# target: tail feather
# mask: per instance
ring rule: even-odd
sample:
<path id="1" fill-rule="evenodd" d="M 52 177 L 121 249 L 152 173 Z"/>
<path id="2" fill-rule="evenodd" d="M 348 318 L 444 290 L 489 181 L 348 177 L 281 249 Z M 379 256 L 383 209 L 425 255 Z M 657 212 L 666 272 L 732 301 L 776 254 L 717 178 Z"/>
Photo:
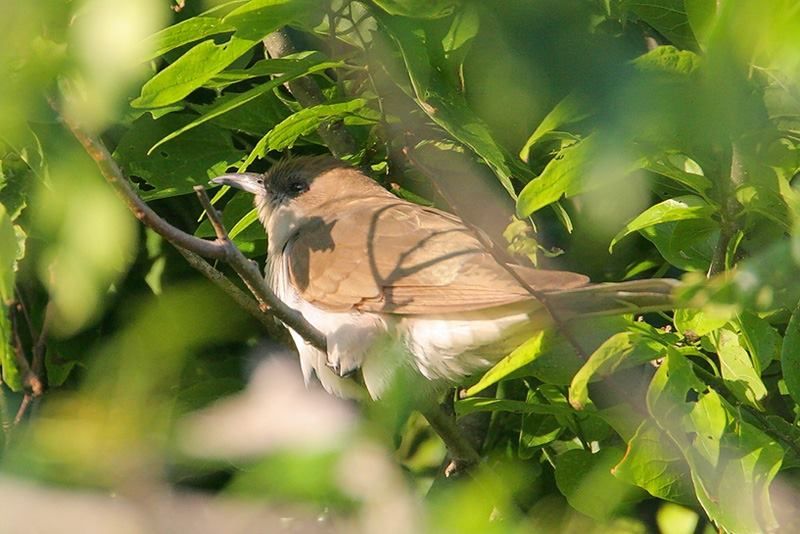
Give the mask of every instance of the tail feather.
<path id="1" fill-rule="evenodd" d="M 679 284 L 679 280 L 669 279 L 646 279 L 615 283 L 594 284 L 578 288 L 547 292 L 543 294 L 552 308 L 565 320 L 580 316 L 607 315 L 673 310 L 677 304 L 672 294 Z"/>

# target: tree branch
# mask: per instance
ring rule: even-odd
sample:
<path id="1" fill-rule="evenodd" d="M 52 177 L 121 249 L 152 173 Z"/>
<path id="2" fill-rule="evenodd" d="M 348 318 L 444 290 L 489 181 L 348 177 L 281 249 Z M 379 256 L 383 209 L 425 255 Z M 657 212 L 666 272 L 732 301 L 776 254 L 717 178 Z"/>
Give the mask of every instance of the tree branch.
<path id="1" fill-rule="evenodd" d="M 227 233 L 213 241 L 198 238 L 173 226 L 158 215 L 140 199 L 104 145 L 102 141 L 86 132 L 75 120 L 65 114 L 51 101 L 51 105 L 63 122 L 97 165 L 102 175 L 138 219 L 174 245 L 204 257 L 225 261 L 232 267 L 260 303 L 270 309 L 274 315 L 286 325 L 297 332 L 312 345 L 324 351 L 326 344 L 325 337 L 296 311 L 285 304 L 272 292 L 255 263 L 244 256 L 227 237 Z M 214 209 L 208 215 L 219 218 Z M 206 196 L 203 189 L 200 195 Z"/>

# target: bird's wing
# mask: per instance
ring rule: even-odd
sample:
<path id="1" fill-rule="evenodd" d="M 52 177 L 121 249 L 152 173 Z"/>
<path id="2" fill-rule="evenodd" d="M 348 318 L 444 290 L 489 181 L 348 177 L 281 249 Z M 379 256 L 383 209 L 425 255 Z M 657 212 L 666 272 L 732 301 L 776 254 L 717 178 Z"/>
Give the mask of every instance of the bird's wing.
<path id="1" fill-rule="evenodd" d="M 475 310 L 532 299 L 531 295 L 494 259 L 469 229 L 456 217 L 441 211 L 412 204 L 393 198 L 370 198 L 350 202 L 330 211 L 335 214 L 303 225 L 296 238 L 290 240 L 284 252 L 288 257 L 291 281 L 304 299 L 324 309 L 335 311 L 355 310 L 401 314 L 432 314 Z M 543 291 L 579 287 L 589 282 L 586 277 L 575 273 L 517 268 L 522 277 L 535 289 Z"/>

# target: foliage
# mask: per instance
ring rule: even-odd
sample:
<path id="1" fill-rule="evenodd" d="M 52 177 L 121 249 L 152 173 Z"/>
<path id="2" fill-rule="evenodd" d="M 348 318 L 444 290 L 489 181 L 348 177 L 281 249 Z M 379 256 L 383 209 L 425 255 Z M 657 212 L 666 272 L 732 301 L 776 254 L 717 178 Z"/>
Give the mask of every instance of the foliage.
<path id="1" fill-rule="evenodd" d="M 795 179 L 800 169 L 800 12 L 792 1 L 742 2 L 703 0 L 599 0 L 489 3 L 476 0 L 241 0 L 198 3 L 137 0 L 66 2 L 4 4 L 0 63 L 6 76 L 0 90 L 0 411 L 4 433 L 0 499 L 11 498 L 5 481 L 24 476 L 78 497 L 118 491 L 134 504 L 142 487 L 166 495 L 176 487 L 219 501 L 305 506 L 280 513 L 297 518 L 325 516 L 324 528 L 439 532 L 598 531 L 729 532 L 794 531 L 799 523 L 800 426 L 800 196 Z M 306 401 L 291 380 L 244 384 L 254 353 L 271 354 L 282 348 L 254 349 L 264 330 L 188 267 L 160 238 L 139 228 L 50 108 L 48 100 L 102 135 L 119 165 L 158 214 L 204 238 L 214 235 L 190 191 L 229 169 L 264 171 L 286 151 L 305 155 L 337 151 L 325 133 L 340 127 L 356 140 L 352 153 L 339 154 L 406 199 L 455 209 L 523 263 L 581 271 L 597 282 L 661 276 L 682 277 L 681 309 L 673 313 L 585 320 L 540 332 L 454 395 L 454 411 L 462 418 L 492 415 L 482 449 L 487 469 L 454 481 L 437 476 L 445 449 L 410 407 L 402 384 L 382 402 L 366 405 L 358 416 L 334 399 Z M 246 195 L 220 190 L 214 198 L 238 247 L 262 263 L 265 238 Z M 263 38 L 286 25 L 299 48 L 281 57 L 265 57 Z M 320 86 L 322 102 L 304 105 L 286 89 L 287 82 L 307 77 Z M 231 411 L 193 413 L 222 398 Z M 20 508 L 1 521 L 31 520 Z M 30 501 L 44 507 L 47 493 L 33 493 Z M 218 434 L 195 424 L 203 416 Z M 266 406 L 281 407 L 264 422 Z"/>

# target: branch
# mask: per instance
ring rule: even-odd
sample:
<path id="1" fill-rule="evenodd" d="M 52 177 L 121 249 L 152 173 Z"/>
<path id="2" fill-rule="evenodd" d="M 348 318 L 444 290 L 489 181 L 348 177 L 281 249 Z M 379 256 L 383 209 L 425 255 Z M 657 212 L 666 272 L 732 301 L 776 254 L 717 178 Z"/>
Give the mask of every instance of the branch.
<path id="1" fill-rule="evenodd" d="M 317 129 L 318 133 L 332 153 L 338 158 L 356 152 L 356 142 L 345 128 L 342 120 L 325 123 Z M 287 82 L 286 87 L 300 104 L 304 107 L 310 107 L 324 103 L 325 98 L 317 83 L 309 77 L 302 77 Z M 270 57 L 277 58 L 296 52 L 295 48 L 286 30 L 282 29 L 270 34 L 262 41 Z M 329 21 L 332 26 L 333 21 Z"/>
<path id="2" fill-rule="evenodd" d="M 741 207 L 735 195 L 737 188 L 746 181 L 746 172 L 741 157 L 741 150 L 737 142 L 732 142 L 730 178 L 720 182 L 721 217 L 720 233 L 707 274 L 708 278 L 725 270 L 727 266 L 727 257 L 731 241 L 739 229 L 737 217 Z"/>
<path id="3" fill-rule="evenodd" d="M 102 142 L 97 138 L 84 131 L 78 123 L 66 115 L 51 101 L 51 105 L 62 121 L 84 148 L 89 156 L 94 160 L 103 176 L 138 219 L 174 245 L 204 257 L 222 260 L 228 263 L 240 277 L 261 304 L 270 308 L 273 314 L 287 326 L 294 330 L 315 347 L 325 351 L 326 344 L 324 336 L 296 311 L 280 301 L 268 286 L 263 276 L 255 263 L 245 257 L 228 238 L 226 233 L 214 241 L 198 238 L 175 227 L 159 216 L 139 198 Z M 219 217 L 216 211 L 212 209 L 208 216 Z M 203 189 L 199 194 L 207 197 Z"/>

